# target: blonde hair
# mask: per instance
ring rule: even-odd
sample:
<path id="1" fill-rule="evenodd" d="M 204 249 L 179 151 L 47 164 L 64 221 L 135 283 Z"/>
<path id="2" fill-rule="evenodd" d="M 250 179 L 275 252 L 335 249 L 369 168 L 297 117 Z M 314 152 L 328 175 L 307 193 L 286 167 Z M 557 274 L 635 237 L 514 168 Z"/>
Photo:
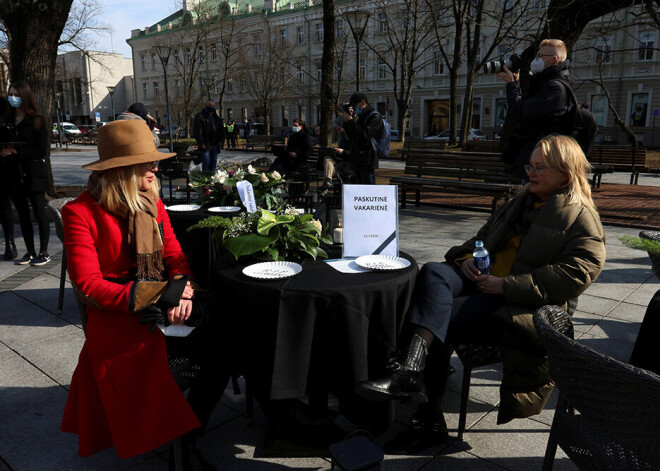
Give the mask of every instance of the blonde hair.
<path id="1" fill-rule="evenodd" d="M 551 135 L 543 138 L 537 143 L 534 150 L 540 149 L 542 158 L 546 165 L 559 171 L 568 177 L 568 181 L 564 186 L 569 199 L 569 204 L 578 204 L 595 210 L 595 205 L 591 197 L 591 188 L 587 178 L 587 174 L 591 167 L 578 143 L 574 138 L 563 135 Z"/>
<path id="2" fill-rule="evenodd" d="M 100 177 L 99 184 L 101 192 L 98 204 L 112 212 L 117 212 L 123 207 L 127 207 L 130 213 L 135 213 L 146 210 L 143 202 L 139 196 L 138 180 L 143 172 L 144 164 L 138 164 L 130 166 L 116 167 L 100 172 Z M 160 189 L 158 179 L 154 179 L 153 183 L 150 190 L 156 200 L 159 200 L 159 191 Z"/>
<path id="3" fill-rule="evenodd" d="M 567 48 L 565 44 L 562 40 L 556 39 L 545 39 L 540 43 L 539 48 L 547 46 L 554 48 L 559 62 L 565 61 L 567 57 Z"/>

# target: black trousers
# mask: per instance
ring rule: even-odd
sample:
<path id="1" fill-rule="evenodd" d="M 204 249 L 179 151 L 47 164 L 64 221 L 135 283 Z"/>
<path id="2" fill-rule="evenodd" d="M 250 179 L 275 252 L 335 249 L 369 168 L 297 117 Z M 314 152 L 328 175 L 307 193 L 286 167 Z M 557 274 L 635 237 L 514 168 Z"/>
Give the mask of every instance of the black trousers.
<path id="1" fill-rule="evenodd" d="M 30 212 L 30 204 L 39 228 L 40 247 L 39 252 L 47 252 L 50 233 L 49 219 L 45 207 L 46 203 L 45 196 L 45 192 L 30 192 L 22 185 L 16 185 L 12 190 L 11 195 L 4 194 L 0 195 L 0 216 L 2 223 L 2 227 L 6 238 L 14 236 L 13 217 L 11 206 L 11 200 L 13 202 L 18 214 L 23 237 L 28 252 L 35 255 L 34 232 Z"/>

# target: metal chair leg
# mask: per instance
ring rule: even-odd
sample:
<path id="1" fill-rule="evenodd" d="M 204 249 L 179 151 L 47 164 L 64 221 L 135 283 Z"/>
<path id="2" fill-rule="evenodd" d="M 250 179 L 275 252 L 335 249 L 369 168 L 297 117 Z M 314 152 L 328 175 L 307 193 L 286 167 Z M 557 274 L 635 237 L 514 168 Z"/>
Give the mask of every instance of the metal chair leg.
<path id="1" fill-rule="evenodd" d="M 464 369 L 461 392 L 461 400 L 459 417 L 458 434 L 458 439 L 463 441 L 463 435 L 465 431 L 466 427 L 467 406 L 469 395 L 472 366 L 463 364 Z"/>
<path id="2" fill-rule="evenodd" d="M 65 285 L 66 280 L 67 266 L 67 261 L 65 252 L 63 249 L 62 256 L 59 292 L 57 312 L 58 316 L 63 314 L 63 305 Z"/>

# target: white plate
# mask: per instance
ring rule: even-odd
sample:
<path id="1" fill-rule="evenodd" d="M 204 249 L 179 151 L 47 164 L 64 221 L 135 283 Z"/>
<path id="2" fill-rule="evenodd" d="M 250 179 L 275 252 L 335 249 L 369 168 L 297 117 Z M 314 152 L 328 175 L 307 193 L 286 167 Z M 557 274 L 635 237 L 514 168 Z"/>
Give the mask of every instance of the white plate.
<path id="1" fill-rule="evenodd" d="M 208 208 L 209 213 L 210 212 L 217 213 L 222 213 L 237 212 L 241 210 L 241 208 L 236 206 L 221 206 L 217 207 L 212 207 Z"/>
<path id="2" fill-rule="evenodd" d="M 254 264 L 244 268 L 243 273 L 247 276 L 260 279 L 278 279 L 287 278 L 296 275 L 302 271 L 302 266 L 296 263 L 283 261 L 278 261 L 274 262 L 266 262 Z"/>
<path id="3" fill-rule="evenodd" d="M 196 211 L 200 209 L 200 205 L 194 204 L 180 204 L 176 205 L 168 206 L 167 209 L 169 211 L 181 212 Z"/>
<path id="4" fill-rule="evenodd" d="M 360 267 L 375 270 L 381 270 L 385 271 L 394 270 L 398 270 L 406 268 L 410 266 L 411 262 L 405 258 L 385 255 L 368 255 L 366 256 L 362 256 L 355 259 L 355 263 Z"/>

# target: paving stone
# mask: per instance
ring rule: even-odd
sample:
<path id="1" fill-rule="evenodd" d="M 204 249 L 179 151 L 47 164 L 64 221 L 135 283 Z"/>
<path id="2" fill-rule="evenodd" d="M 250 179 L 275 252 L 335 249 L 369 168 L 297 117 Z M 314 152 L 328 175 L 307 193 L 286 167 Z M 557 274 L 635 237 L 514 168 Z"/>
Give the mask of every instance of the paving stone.
<path id="1" fill-rule="evenodd" d="M 633 347 L 634 343 L 625 341 L 621 341 L 613 339 L 598 337 L 589 333 L 579 335 L 578 341 L 598 352 L 609 356 L 625 363 L 628 363 Z"/>
<path id="2" fill-rule="evenodd" d="M 606 319 L 614 319 L 641 323 L 647 306 L 644 306 L 627 302 L 622 302 L 606 315 Z"/>
<path id="3" fill-rule="evenodd" d="M 639 323 L 630 322 L 614 319 L 604 318 L 588 330 L 586 333 L 591 336 L 624 342 L 632 344 L 635 342 L 640 327 Z"/>

